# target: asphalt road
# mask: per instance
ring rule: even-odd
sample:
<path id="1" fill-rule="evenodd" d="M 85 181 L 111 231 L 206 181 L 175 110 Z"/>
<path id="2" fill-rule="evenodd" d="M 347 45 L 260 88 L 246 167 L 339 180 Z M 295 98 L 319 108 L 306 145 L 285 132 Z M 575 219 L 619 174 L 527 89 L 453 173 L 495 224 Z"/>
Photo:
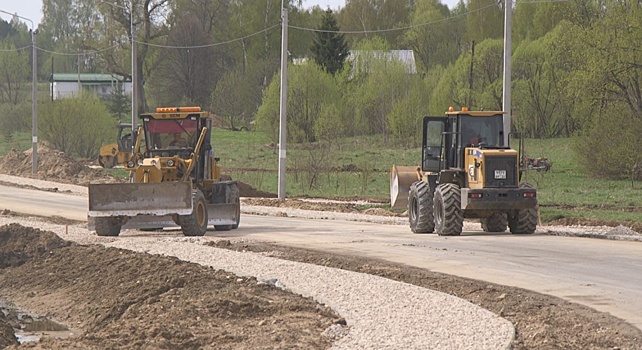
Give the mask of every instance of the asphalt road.
<path id="1" fill-rule="evenodd" d="M 434 235 L 415 235 L 405 226 L 346 221 L 275 217 L 269 216 L 243 215 L 239 229 L 225 232 L 209 231 L 208 235 L 223 237 L 242 237 L 287 245 L 380 258 L 454 275 L 532 290 L 564 298 L 617 316 L 642 329 L 642 244 L 637 242 L 541 235 L 486 234 L 480 231 L 468 231 L 457 237 L 442 237 Z M 0 209 L 44 216 L 54 215 L 76 220 L 86 220 L 87 201 L 84 196 L 0 186 Z"/>

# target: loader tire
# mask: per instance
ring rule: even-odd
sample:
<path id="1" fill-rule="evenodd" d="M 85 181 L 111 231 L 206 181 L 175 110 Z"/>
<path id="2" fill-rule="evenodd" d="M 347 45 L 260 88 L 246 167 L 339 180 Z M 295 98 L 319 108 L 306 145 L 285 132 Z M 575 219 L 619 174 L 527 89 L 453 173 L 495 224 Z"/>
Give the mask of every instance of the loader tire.
<path id="1" fill-rule="evenodd" d="M 119 236 L 121 229 L 121 224 L 112 218 L 106 217 L 98 217 L 94 219 L 95 221 L 95 228 L 97 236 L 108 236 L 112 237 Z"/>
<path id="2" fill-rule="evenodd" d="M 433 233 L 435 228 L 435 224 L 433 212 L 433 195 L 427 183 L 422 181 L 417 181 L 411 185 L 409 193 L 408 206 L 408 212 L 411 231 L 417 233 Z"/>
<path id="3" fill-rule="evenodd" d="M 110 169 L 117 165 L 117 161 L 115 157 L 113 156 L 100 156 L 99 159 L 99 164 L 104 168 Z"/>
<path id="4" fill-rule="evenodd" d="M 486 232 L 505 232 L 507 228 L 508 224 L 507 213 L 496 213 L 491 216 L 487 218 L 480 219 L 482 228 Z"/>
<path id="5" fill-rule="evenodd" d="M 518 210 L 514 216 L 509 216 L 508 221 L 509 226 L 511 234 L 532 234 L 535 232 L 538 220 L 538 204 L 534 208 Z M 519 188 L 533 188 L 532 184 L 526 183 L 520 183 Z"/>
<path id="6" fill-rule="evenodd" d="M 189 215 L 179 216 L 179 223 L 185 236 L 204 236 L 207 230 L 208 218 L 208 214 L 206 202 L 204 195 L 199 189 L 193 194 L 193 212 Z"/>
<path id="7" fill-rule="evenodd" d="M 435 231 L 441 236 L 455 236 L 461 234 L 463 225 L 463 212 L 461 208 L 460 188 L 456 185 L 451 183 L 446 183 L 444 184 L 440 184 L 436 189 L 434 195 L 434 205 Z"/>
<path id="8" fill-rule="evenodd" d="M 234 199 L 236 215 L 236 220 L 235 224 L 231 225 L 216 225 L 214 226 L 217 231 L 227 231 L 238 228 L 240 221 L 240 200 L 238 186 L 235 184 L 230 185 L 232 193 L 231 196 Z"/>

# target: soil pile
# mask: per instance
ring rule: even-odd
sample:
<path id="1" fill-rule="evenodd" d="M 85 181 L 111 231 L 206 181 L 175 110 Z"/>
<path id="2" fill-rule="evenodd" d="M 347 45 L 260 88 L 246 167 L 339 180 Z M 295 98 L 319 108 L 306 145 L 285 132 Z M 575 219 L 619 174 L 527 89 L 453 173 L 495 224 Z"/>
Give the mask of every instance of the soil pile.
<path id="1" fill-rule="evenodd" d="M 254 278 L 242 277 L 172 258 L 133 252 L 100 246 L 84 246 L 67 243 L 52 233 L 15 225 L 8 225 L 1 228 L 0 252 L 14 251 L 17 256 L 25 257 L 20 265 L 5 261 L 5 255 L 0 256 L 2 266 L 12 266 L 0 269 L 0 293 L 6 300 L 38 314 L 50 316 L 55 320 L 78 330 L 78 336 L 64 339 L 43 338 L 37 343 L 22 346 L 39 349 L 103 349 L 108 348 L 131 349 L 151 348 L 180 349 L 327 349 L 332 340 L 321 333 L 340 319 L 332 310 L 313 301 L 258 281 Z M 9 319 L 4 322 L 0 318 L 0 344 L 17 344 L 12 332 L 6 330 L 20 322 L 16 319 Z M 10 317 L 13 313 L 2 311 Z"/>
<path id="2" fill-rule="evenodd" d="M 111 176 L 101 169 L 94 169 L 87 166 L 85 162 L 77 161 L 62 152 L 46 149 L 48 148 L 38 149 L 38 170 L 36 174 L 32 174 L 32 154 L 31 150 L 23 152 L 13 149 L 6 155 L 0 158 L 0 173 L 17 176 L 28 177 L 45 180 L 81 185 L 86 185 L 90 182 L 94 183 L 115 182 L 123 181 Z"/>
<path id="3" fill-rule="evenodd" d="M 0 227 L 0 268 L 15 267 L 22 265 L 31 259 L 41 256 L 52 250 L 64 247 L 71 245 L 71 243 L 63 240 L 52 232 L 44 231 L 37 229 L 24 227 L 17 224 L 11 224 Z"/>
<path id="4" fill-rule="evenodd" d="M 374 208 L 360 204 L 348 202 L 328 201 L 312 201 L 293 198 L 282 201 L 277 199 L 264 197 L 262 198 L 248 198 L 243 201 L 247 205 L 292 208 L 304 210 L 327 211 L 347 213 L 360 213 L 373 215 L 402 217 L 407 216 L 403 213 L 393 212 L 393 211 L 381 208 Z"/>
<path id="5" fill-rule="evenodd" d="M 251 185 L 238 181 L 237 184 L 239 189 L 239 193 L 241 197 L 248 197 L 271 198 L 275 198 L 278 196 L 275 194 L 255 189 Z"/>

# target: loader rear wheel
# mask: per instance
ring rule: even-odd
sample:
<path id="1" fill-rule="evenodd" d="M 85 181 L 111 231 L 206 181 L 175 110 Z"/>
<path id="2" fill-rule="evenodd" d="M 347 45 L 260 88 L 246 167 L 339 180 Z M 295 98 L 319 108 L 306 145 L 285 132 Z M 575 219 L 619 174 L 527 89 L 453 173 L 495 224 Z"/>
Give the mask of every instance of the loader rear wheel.
<path id="1" fill-rule="evenodd" d="M 535 232 L 538 220 L 538 207 L 537 204 L 534 208 L 524 209 L 519 210 L 508 218 L 508 222 L 511 234 L 532 234 Z M 527 183 L 520 183 L 519 188 L 527 188 L 531 189 L 534 188 L 531 184 Z"/>
<path id="2" fill-rule="evenodd" d="M 438 186 L 435 191 L 434 198 L 435 231 L 442 236 L 453 236 L 461 234 L 463 225 L 463 212 L 461 208 L 460 188 L 456 185 L 451 183 L 445 183 Z"/>
<path id="3" fill-rule="evenodd" d="M 433 196 L 428 184 L 422 181 L 417 181 L 411 185 L 409 193 L 408 207 L 410 226 L 413 233 L 434 233 L 435 225 L 433 211 Z"/>
<path id="4" fill-rule="evenodd" d="M 480 219 L 482 228 L 486 232 L 505 232 L 507 228 L 508 223 L 507 214 L 505 213 L 496 213 L 491 216 L 487 218 Z"/>
<path id="5" fill-rule="evenodd" d="M 116 164 L 117 166 L 117 161 L 115 157 L 113 156 L 99 156 L 99 164 L 104 168 L 109 168 L 107 169 L 113 168 Z"/>
<path id="6" fill-rule="evenodd" d="M 208 216 L 207 205 L 203 193 L 198 189 L 193 196 L 193 212 L 189 215 L 179 216 L 179 223 L 185 236 L 204 236 L 207 230 Z"/>
<path id="7" fill-rule="evenodd" d="M 97 236 L 118 236 L 121 230 L 121 225 L 118 221 L 108 217 L 96 217 L 95 220 L 95 228 Z"/>

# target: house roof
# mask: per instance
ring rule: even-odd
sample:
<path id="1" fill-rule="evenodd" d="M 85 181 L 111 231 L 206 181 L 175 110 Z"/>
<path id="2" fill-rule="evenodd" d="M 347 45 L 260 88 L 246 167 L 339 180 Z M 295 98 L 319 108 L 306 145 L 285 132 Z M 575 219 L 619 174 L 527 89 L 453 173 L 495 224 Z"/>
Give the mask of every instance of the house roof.
<path id="1" fill-rule="evenodd" d="M 90 84 L 93 83 L 129 82 L 131 82 L 130 77 L 125 78 L 124 76 L 116 74 L 108 74 L 86 73 L 55 73 L 51 75 L 50 80 L 52 82 L 78 82 Z"/>
<path id="2" fill-rule="evenodd" d="M 374 50 L 370 50 L 366 51 L 362 50 L 351 50 L 347 59 L 351 61 L 356 61 L 358 57 L 371 57 L 375 59 L 389 61 L 399 61 L 404 65 L 406 73 L 411 74 L 416 74 L 417 72 L 414 54 L 413 50 L 392 50 L 388 51 Z"/>

